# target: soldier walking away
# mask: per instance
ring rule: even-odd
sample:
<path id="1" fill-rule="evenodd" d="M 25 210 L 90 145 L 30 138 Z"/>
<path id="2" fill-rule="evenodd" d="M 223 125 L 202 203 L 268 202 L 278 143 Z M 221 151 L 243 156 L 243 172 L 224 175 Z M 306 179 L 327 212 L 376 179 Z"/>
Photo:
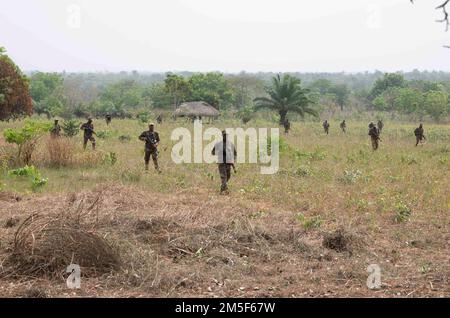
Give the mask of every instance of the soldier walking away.
<path id="1" fill-rule="evenodd" d="M 383 122 L 380 118 L 380 120 L 378 120 L 377 125 L 379 133 L 381 134 L 382 130 L 384 126 Z"/>
<path id="2" fill-rule="evenodd" d="M 61 131 L 61 127 L 58 120 L 56 120 L 55 119 L 54 124 L 51 130 L 51 136 L 52 138 L 56 138 L 61 137 L 60 133 Z"/>
<path id="3" fill-rule="evenodd" d="M 158 133 L 154 131 L 154 123 L 149 123 L 149 131 L 144 131 L 139 137 L 140 141 L 145 141 L 145 154 L 144 158 L 145 164 L 145 170 L 149 170 L 149 165 L 150 157 L 152 157 L 155 169 L 161 174 L 158 163 L 158 148 L 160 140 Z"/>
<path id="4" fill-rule="evenodd" d="M 286 118 L 283 124 L 285 131 L 286 136 L 289 133 L 291 125 L 288 119 Z"/>
<path id="5" fill-rule="evenodd" d="M 110 114 L 108 112 L 105 117 L 106 123 L 108 127 L 111 122 L 112 118 Z"/>
<path id="6" fill-rule="evenodd" d="M 95 150 L 96 144 L 95 138 L 92 136 L 95 134 L 94 127 L 92 120 L 92 118 L 88 118 L 88 121 L 85 123 L 81 125 L 80 130 L 83 130 L 84 132 L 83 147 L 85 150 L 88 142 L 89 141 L 91 141 L 92 145 L 92 149 Z"/>
<path id="7" fill-rule="evenodd" d="M 329 129 L 330 125 L 326 119 L 323 123 L 323 127 L 326 134 L 328 135 L 329 133 Z"/>
<path id="8" fill-rule="evenodd" d="M 162 117 L 160 113 L 159 115 L 158 115 L 156 120 L 158 124 L 161 124 L 163 120 L 162 121 Z"/>
<path id="9" fill-rule="evenodd" d="M 231 177 L 231 168 L 235 169 L 234 165 L 237 155 L 237 153 L 234 144 L 227 139 L 227 135 L 226 131 L 222 131 L 222 141 L 216 143 L 212 151 L 212 155 L 218 155 L 218 168 L 221 180 L 221 185 L 220 194 L 229 194 L 228 187 L 228 182 Z"/>
<path id="10" fill-rule="evenodd" d="M 427 139 L 426 138 L 424 134 L 424 131 L 422 123 L 420 123 L 419 127 L 414 130 L 414 133 L 416 137 L 416 145 L 414 146 L 418 146 L 418 144 L 424 142 L 422 141 Z"/>
<path id="11" fill-rule="evenodd" d="M 343 132 L 346 133 L 346 122 L 344 119 L 342 123 L 341 121 L 340 127 Z"/>
<path id="12" fill-rule="evenodd" d="M 371 122 L 369 125 L 369 136 L 371 137 L 372 147 L 374 151 L 377 150 L 379 146 L 380 136 L 378 128 Z"/>

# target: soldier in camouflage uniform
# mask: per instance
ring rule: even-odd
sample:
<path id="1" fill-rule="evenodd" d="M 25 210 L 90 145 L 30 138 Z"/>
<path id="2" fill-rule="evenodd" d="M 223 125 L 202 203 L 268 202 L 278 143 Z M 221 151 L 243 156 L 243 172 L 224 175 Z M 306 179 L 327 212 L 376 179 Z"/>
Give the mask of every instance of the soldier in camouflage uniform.
<path id="1" fill-rule="evenodd" d="M 380 120 L 378 120 L 377 125 L 379 133 L 380 135 L 384 126 L 383 122 L 380 118 Z"/>
<path id="2" fill-rule="evenodd" d="M 380 137 L 379 131 L 375 124 L 372 123 L 372 121 L 369 125 L 369 136 L 371 137 L 372 147 L 374 151 L 378 149 L 379 145 Z"/>
<path id="3" fill-rule="evenodd" d="M 212 155 L 218 155 L 218 168 L 221 180 L 221 185 L 220 194 L 228 194 L 228 186 L 227 184 L 231 177 L 231 168 L 235 169 L 234 168 L 234 164 L 237 156 L 237 153 L 234 144 L 227 139 L 227 135 L 226 131 L 222 131 L 222 141 L 216 143 L 212 151 Z"/>
<path id="4" fill-rule="evenodd" d="M 83 130 L 84 132 L 83 147 L 85 150 L 88 142 L 89 141 L 91 141 L 93 150 L 95 150 L 96 144 L 95 138 L 92 136 L 95 134 L 94 127 L 93 123 L 92 118 L 88 118 L 88 121 L 85 123 L 81 125 L 80 130 Z"/>
<path id="5" fill-rule="evenodd" d="M 159 145 L 160 139 L 158 133 L 154 131 L 154 123 L 150 123 L 148 131 L 144 131 L 139 137 L 140 141 L 145 141 L 145 154 L 144 158 L 145 164 L 145 170 L 149 170 L 149 162 L 151 156 L 156 170 L 160 173 L 161 172 L 159 168 L 158 161 L 158 152 L 157 148 Z"/>
<path id="6" fill-rule="evenodd" d="M 346 134 L 346 122 L 344 119 L 342 123 L 341 121 L 340 127 L 344 134 L 345 132 Z"/>
<path id="7" fill-rule="evenodd" d="M 285 131 L 286 136 L 289 132 L 290 131 L 291 125 L 288 119 L 286 118 L 283 124 Z"/>
<path id="8" fill-rule="evenodd" d="M 108 112 L 105 117 L 106 123 L 108 127 L 109 125 L 110 124 L 112 120 L 112 117 Z"/>
<path id="9" fill-rule="evenodd" d="M 60 127 L 59 122 L 60 121 L 56 120 L 54 121 L 54 125 L 51 130 L 51 137 L 53 138 L 57 138 L 61 136 L 60 134 L 61 130 L 61 125 Z"/>
<path id="10" fill-rule="evenodd" d="M 162 116 L 160 113 L 157 117 L 157 119 L 156 119 L 158 124 L 161 124 L 163 120 L 162 121 Z"/>
<path id="11" fill-rule="evenodd" d="M 329 133 L 329 129 L 330 125 L 326 119 L 323 123 L 323 127 L 326 134 L 328 135 Z"/>
<path id="12" fill-rule="evenodd" d="M 421 123 L 418 128 L 417 127 L 414 131 L 414 133 L 416 137 L 416 145 L 414 146 L 418 146 L 419 143 L 423 142 L 423 140 L 426 140 L 424 133 L 424 131 L 422 123 Z"/>

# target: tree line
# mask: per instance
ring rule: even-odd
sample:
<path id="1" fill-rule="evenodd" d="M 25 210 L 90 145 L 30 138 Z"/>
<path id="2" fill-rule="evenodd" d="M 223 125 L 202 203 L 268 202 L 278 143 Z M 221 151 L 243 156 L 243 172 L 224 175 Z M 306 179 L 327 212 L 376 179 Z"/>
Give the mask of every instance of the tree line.
<path id="1" fill-rule="evenodd" d="M 281 87 L 295 87 L 295 104 L 302 105 L 300 111 L 293 110 L 301 115 L 312 116 L 322 115 L 328 117 L 338 113 L 347 116 L 353 112 L 376 111 L 409 116 L 413 119 L 429 118 L 438 121 L 450 115 L 450 73 L 440 72 L 432 72 L 384 73 L 380 72 L 350 73 L 291 73 L 280 76 L 275 73 L 252 73 L 226 74 L 218 72 L 198 73 L 183 72 L 177 73 L 142 73 L 137 71 L 114 73 L 54 73 L 34 72 L 24 75 L 2 49 L 0 55 L 0 119 L 5 120 L 19 116 L 30 115 L 32 112 L 49 117 L 60 117 L 64 118 L 111 115 L 117 117 L 148 117 L 148 111 L 155 109 L 173 111 L 183 102 L 203 100 L 220 110 L 236 110 L 238 115 L 245 121 L 250 120 L 256 110 L 264 106 L 276 111 L 283 120 L 289 111 L 280 111 L 283 107 L 287 110 L 289 101 L 270 106 L 269 99 L 275 100 L 274 94 L 291 94 L 286 91 L 280 91 Z"/>

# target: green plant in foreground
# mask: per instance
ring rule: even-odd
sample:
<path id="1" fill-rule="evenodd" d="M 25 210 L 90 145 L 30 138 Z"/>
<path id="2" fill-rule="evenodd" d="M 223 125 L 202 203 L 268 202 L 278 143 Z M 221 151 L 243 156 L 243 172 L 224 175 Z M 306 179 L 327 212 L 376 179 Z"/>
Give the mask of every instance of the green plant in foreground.
<path id="1" fill-rule="evenodd" d="M 316 215 L 318 216 L 306 217 L 303 213 L 299 213 L 295 215 L 297 221 L 307 230 L 315 228 L 319 228 L 322 225 L 323 221 L 320 216 Z"/>
<path id="2" fill-rule="evenodd" d="M 109 152 L 105 154 L 104 158 L 104 162 L 110 164 L 110 165 L 114 165 L 116 164 L 118 159 L 116 153 L 114 152 Z"/>
<path id="3" fill-rule="evenodd" d="M 48 183 L 48 178 L 42 178 L 39 171 L 33 166 L 31 166 L 25 165 L 27 166 L 20 168 L 7 171 L 9 176 L 20 177 L 29 177 L 31 185 L 31 190 L 36 191 L 40 189 Z"/>
<path id="4" fill-rule="evenodd" d="M 408 221 L 410 217 L 412 212 L 410 208 L 405 204 L 402 202 L 401 202 L 396 205 L 395 210 L 396 211 L 395 218 L 394 218 L 397 223 Z"/>

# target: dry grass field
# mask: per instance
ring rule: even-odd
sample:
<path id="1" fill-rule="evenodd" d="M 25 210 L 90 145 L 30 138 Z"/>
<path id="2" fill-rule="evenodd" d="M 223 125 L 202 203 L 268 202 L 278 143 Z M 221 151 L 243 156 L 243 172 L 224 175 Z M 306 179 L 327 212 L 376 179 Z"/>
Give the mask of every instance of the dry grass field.
<path id="1" fill-rule="evenodd" d="M 160 156 L 161 174 L 143 170 L 143 143 L 136 138 L 147 127 L 135 120 L 114 120 L 109 127 L 101 120 L 93 122 L 103 138 L 97 137 L 97 151 L 82 150 L 80 135 L 57 145 L 60 152 L 70 154 L 56 159 L 47 137 L 41 138 L 31 161 L 49 183 L 37 191 L 31 191 L 28 178 L 8 176 L 8 166 L 2 163 L 0 201 L 0 297 L 23 297 L 352 297 L 450 297 L 450 126 L 425 124 L 426 143 L 416 147 L 412 124 L 386 122 L 379 151 L 372 152 L 366 122 L 347 122 L 348 134 L 341 133 L 337 122 L 332 122 L 330 135 L 324 135 L 320 122 L 293 122 L 291 134 L 281 137 L 280 170 L 276 175 L 261 175 L 257 164 L 241 164 L 231 178 L 229 196 L 219 196 L 220 179 L 215 164 L 174 164 L 171 159 L 171 131 L 178 126 L 193 128 L 188 122 L 166 122 L 156 127 L 161 136 Z M 67 289 L 65 268 L 71 263 L 81 264 L 81 289 Z M 377 263 L 381 270 L 381 289 L 372 290 L 366 286 L 367 266 Z M 0 158 L 6 158 L 15 150 L 0 138 Z M 215 123 L 218 128 L 242 126 L 238 121 L 228 120 Z M 277 127 L 274 123 L 259 120 L 249 124 L 258 127 Z M 9 127 L 21 127 L 22 122 L 0 123 L 0 132 Z M 63 163 L 61 167 L 55 167 L 55 161 Z"/>

